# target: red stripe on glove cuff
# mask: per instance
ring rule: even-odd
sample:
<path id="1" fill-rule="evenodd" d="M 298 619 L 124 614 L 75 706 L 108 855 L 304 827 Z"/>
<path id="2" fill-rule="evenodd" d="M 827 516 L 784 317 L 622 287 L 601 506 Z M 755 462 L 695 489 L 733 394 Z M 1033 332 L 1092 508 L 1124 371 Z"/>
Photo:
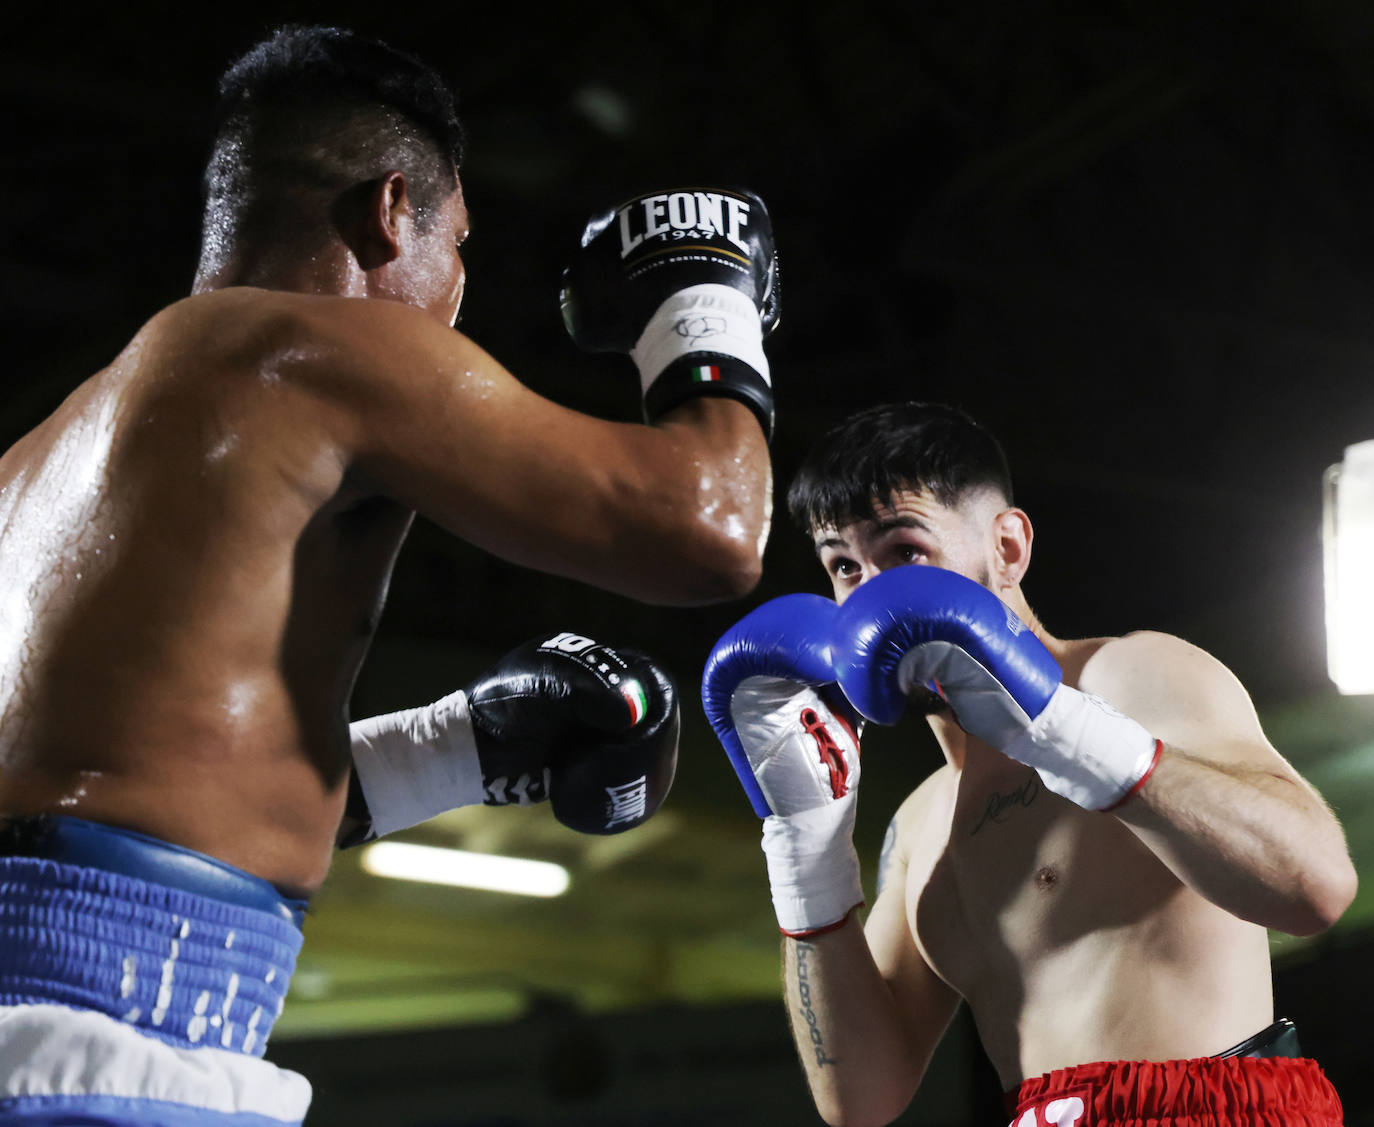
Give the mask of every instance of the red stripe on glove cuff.
<path id="1" fill-rule="evenodd" d="M 866 901 L 860 901 L 839 920 L 833 923 L 819 928 L 800 931 L 792 931 L 779 927 L 779 931 L 788 938 L 801 939 L 806 939 L 822 935 L 837 930 L 845 925 L 853 912 L 866 906 Z"/>
<path id="2" fill-rule="evenodd" d="M 1156 739 L 1154 753 L 1149 766 L 1144 774 L 1131 787 L 1122 797 L 1108 807 L 1104 808 L 1104 812 L 1109 812 L 1118 809 L 1142 789 L 1146 782 L 1151 777 L 1162 757 L 1164 747 L 1162 740 Z"/>

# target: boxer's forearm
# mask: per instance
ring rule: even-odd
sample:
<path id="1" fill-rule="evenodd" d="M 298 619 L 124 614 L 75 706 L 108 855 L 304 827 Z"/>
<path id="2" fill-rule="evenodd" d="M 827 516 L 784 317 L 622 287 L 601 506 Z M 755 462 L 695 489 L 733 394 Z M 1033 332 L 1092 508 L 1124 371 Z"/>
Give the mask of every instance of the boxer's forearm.
<path id="1" fill-rule="evenodd" d="M 767 441 L 757 416 L 746 405 L 728 398 L 692 399 L 658 417 L 652 426 L 610 421 L 562 406 L 523 385 L 472 341 L 395 302 L 327 303 L 301 310 L 297 336 L 304 342 L 289 379 L 329 429 L 358 496 L 382 495 L 476 546 L 517 565 L 564 576 L 654 604 L 703 605 L 745 595 L 757 583 L 769 524 L 772 487 Z"/>
<path id="2" fill-rule="evenodd" d="M 650 582 L 668 586 L 667 592 L 645 591 L 650 600 L 689 604 L 742 596 L 753 590 L 761 575 L 763 553 L 771 528 L 773 487 L 769 450 L 756 419 L 741 404 L 727 399 L 698 399 L 674 409 L 653 426 L 673 439 L 662 479 L 674 490 L 674 508 L 659 507 L 649 498 L 641 508 L 636 527 L 665 518 L 657 544 L 638 544 L 646 574 L 662 576 Z M 681 525 L 685 518 L 693 533 L 684 537 Z"/>
<path id="3" fill-rule="evenodd" d="M 784 996 L 791 1026 L 818 1112 L 827 1123 L 853 1125 L 888 1123 L 905 1109 L 915 1092 L 934 1045 L 943 1030 L 933 1030 L 930 1049 L 923 1053 L 909 1046 L 893 994 L 880 975 L 857 920 L 852 915 L 843 927 L 811 939 L 783 941 Z"/>
<path id="4" fill-rule="evenodd" d="M 705 605 L 746 595 L 758 582 L 771 519 L 772 480 L 768 452 L 759 424 L 748 409 L 729 399 L 685 403 L 651 426 L 615 424 L 559 413 L 557 427 L 530 422 L 504 441 L 504 453 L 472 459 L 502 472 L 472 469 L 468 476 L 471 489 L 459 511 L 435 508 L 427 514 L 479 546 L 515 564 L 573 578 L 653 605 Z M 522 458 L 512 458 L 508 448 L 515 442 L 531 444 Z M 527 416 L 550 408 L 530 402 Z"/>
<path id="5" fill-rule="evenodd" d="M 1190 888 L 1240 918 L 1294 935 L 1314 934 L 1334 924 L 1353 898 L 1357 880 L 1340 826 L 1317 793 L 1300 780 L 1257 769 L 1222 765 L 1168 746 L 1147 785 L 1114 813 Z"/>

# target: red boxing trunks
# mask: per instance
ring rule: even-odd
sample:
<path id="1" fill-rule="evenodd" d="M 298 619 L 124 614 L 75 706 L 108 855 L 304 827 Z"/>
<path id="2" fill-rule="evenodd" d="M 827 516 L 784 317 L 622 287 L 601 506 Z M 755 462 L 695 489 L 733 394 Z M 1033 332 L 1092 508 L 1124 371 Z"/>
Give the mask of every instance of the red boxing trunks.
<path id="1" fill-rule="evenodd" d="M 1309 1058 L 1210 1057 L 1159 1062 L 1096 1062 L 1058 1070 L 1027 1080 L 1007 1095 L 1012 1127 L 1342 1127 L 1343 1113 L 1340 1098 L 1317 1063 Z"/>

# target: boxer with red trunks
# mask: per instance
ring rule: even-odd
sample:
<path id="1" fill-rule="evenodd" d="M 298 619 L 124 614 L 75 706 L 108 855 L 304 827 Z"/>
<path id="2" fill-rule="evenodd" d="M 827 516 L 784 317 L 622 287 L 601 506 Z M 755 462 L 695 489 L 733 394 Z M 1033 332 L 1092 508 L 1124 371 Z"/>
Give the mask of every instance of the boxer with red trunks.
<path id="1" fill-rule="evenodd" d="M 835 596 L 788 594 L 756 608 L 719 640 L 702 677 L 704 707 L 763 824 L 763 850 L 783 943 L 786 1000 L 806 1075 L 822 1118 L 847 1125 L 888 1124 L 909 1105 L 958 1006 L 967 1002 L 984 1049 L 1001 1078 L 1014 1127 L 1337 1127 L 1341 1102 L 1316 1062 L 1302 1057 L 1289 1023 L 1275 1022 L 1267 928 L 1308 936 L 1334 924 L 1353 898 L 1357 881 L 1340 825 L 1320 796 L 1266 740 L 1247 692 L 1219 661 L 1179 638 L 1147 630 L 1118 637 L 1058 639 L 1037 619 L 1021 587 L 1031 558 L 1031 520 L 1014 502 L 1001 444 L 961 410 L 914 402 L 867 409 L 838 424 L 811 449 L 788 493 L 792 515 L 810 534 Z M 925 715 L 946 762 L 897 807 L 881 853 L 876 894 L 866 915 L 852 830 L 861 774 L 857 740 L 863 720 L 891 725 L 911 711 Z M 1094 553 L 1110 567 L 1111 544 Z"/>
<path id="2" fill-rule="evenodd" d="M 580 831 L 618 832 L 650 816 L 672 780 L 678 716 L 670 680 L 647 656 L 563 631 L 533 640 L 472 685 L 428 706 L 349 724 L 351 689 L 380 616 L 393 564 L 416 514 L 502 559 L 658 604 L 693 605 L 741 597 L 757 582 L 770 518 L 772 392 L 762 340 L 778 318 L 777 274 L 767 210 L 749 191 L 705 185 L 641 194 L 595 216 L 570 252 L 561 300 L 566 327 L 581 348 L 624 353 L 638 372 L 643 422 L 612 422 L 563 407 L 532 392 L 454 325 L 464 290 L 468 212 L 458 175 L 463 139 L 450 91 L 432 68 L 388 45 L 335 28 L 285 27 L 227 69 L 207 171 L 202 251 L 192 294 L 155 314 L 120 354 L 0 457 L 0 925 L 0 1121 L 262 1127 L 300 1122 L 309 1085 L 259 1060 L 300 946 L 303 905 L 325 879 L 336 846 L 365 841 L 461 804 L 550 800 L 558 817 Z"/>
<path id="3" fill-rule="evenodd" d="M 1341 1127 L 1342 1106 L 1337 1093 L 1316 1061 L 1302 1057 L 1293 1025 L 1281 1021 L 1233 1049 L 1211 1057 L 1179 1060 L 1098 1062 L 1061 1069 L 1027 1080 L 1005 1097 L 1011 1127 L 1222 1127 L 1236 1123 L 1248 1127 Z"/>

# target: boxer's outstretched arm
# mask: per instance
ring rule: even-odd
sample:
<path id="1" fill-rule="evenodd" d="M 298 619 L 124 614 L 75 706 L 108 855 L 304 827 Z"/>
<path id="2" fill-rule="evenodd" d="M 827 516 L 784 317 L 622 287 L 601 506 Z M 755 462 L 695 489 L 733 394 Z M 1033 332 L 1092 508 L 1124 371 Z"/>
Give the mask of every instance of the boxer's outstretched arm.
<path id="1" fill-rule="evenodd" d="M 862 928 L 853 914 L 841 928 L 808 939 L 783 939 L 784 996 L 796 1043 L 819 1114 L 828 1123 L 857 1127 L 890 1123 L 904 1111 L 913 1098 L 939 1042 L 957 1010 L 959 995 L 934 975 L 915 946 L 904 912 L 904 868 L 879 894 Z"/>
<path id="2" fill-rule="evenodd" d="M 1266 740 L 1248 694 L 1229 670 L 1212 656 L 1174 636 L 1141 632 L 1108 643 L 1087 663 L 1080 682 L 1084 689 L 1110 701 L 1164 742 L 1164 750 L 1148 782 L 1114 813 L 1188 886 L 1240 918 L 1296 935 L 1314 934 L 1334 924 L 1354 897 L 1357 880 L 1340 824 L 1320 796 Z"/>
<path id="3" fill-rule="evenodd" d="M 754 413 L 733 399 L 695 399 L 666 414 L 654 425 L 609 422 L 558 405 L 526 388 L 474 342 L 400 303 L 323 298 L 301 302 L 293 329 L 303 347 L 285 363 L 296 379 L 309 386 L 326 414 L 351 478 L 361 489 L 389 496 L 463 538 L 513 563 L 568 577 L 649 602 L 688 605 L 742 596 L 757 583 L 771 514 L 771 472 L 766 441 Z"/>

